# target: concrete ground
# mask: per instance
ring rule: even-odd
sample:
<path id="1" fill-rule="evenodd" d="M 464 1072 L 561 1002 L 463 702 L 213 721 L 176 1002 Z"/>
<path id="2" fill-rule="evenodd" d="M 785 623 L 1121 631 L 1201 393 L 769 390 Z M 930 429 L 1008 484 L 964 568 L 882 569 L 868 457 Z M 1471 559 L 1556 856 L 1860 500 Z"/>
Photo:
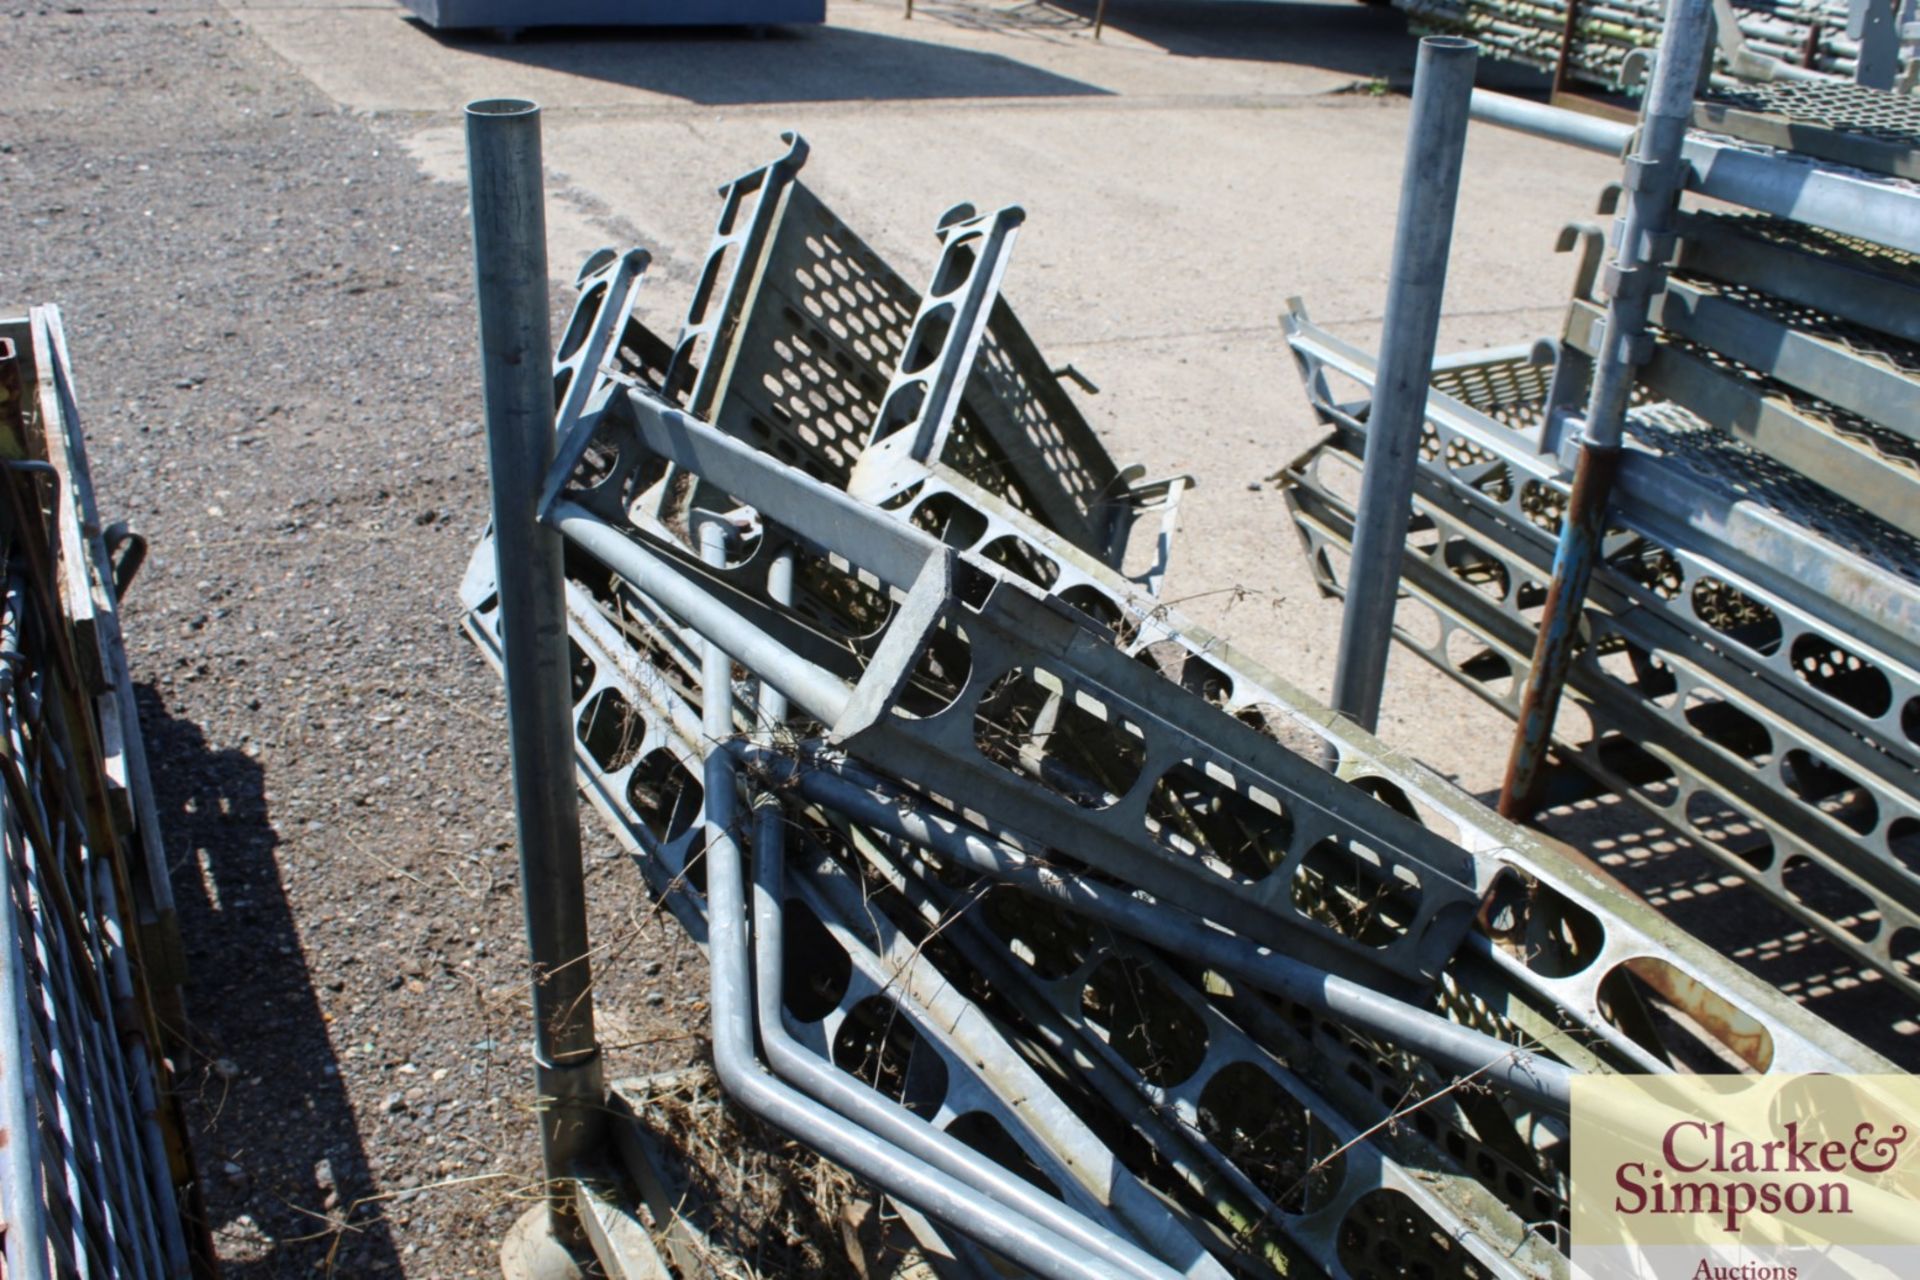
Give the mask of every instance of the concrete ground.
<path id="1" fill-rule="evenodd" d="M 716 184 L 778 154 L 780 130 L 798 129 L 813 145 L 805 180 L 911 281 L 931 270 L 935 218 L 954 203 L 1021 204 L 1029 214 L 1004 287 L 1046 354 L 1083 370 L 1102 390 L 1084 406 L 1117 458 L 1196 476 L 1166 591 L 1320 697 L 1330 686 L 1339 610 L 1317 596 L 1277 492 L 1251 488 L 1319 435 L 1275 323 L 1287 297 L 1300 294 L 1337 334 L 1370 344 L 1378 338 L 1409 104 L 1389 87 L 1409 80 L 1415 47 L 1397 11 L 1348 2 L 1289 4 L 1118 0 L 1097 43 L 1087 4 L 921 3 L 910 21 L 899 2 L 833 0 L 827 25 L 769 31 L 530 31 L 517 40 L 430 32 L 396 5 L 340 0 L 271 5 L 231 0 L 227 6 L 330 97 L 383 123 L 433 176 L 464 181 L 461 105 L 481 97 L 526 96 L 544 107 L 551 260 L 558 278 L 600 243 L 645 244 L 656 258 L 647 301 L 655 328 L 675 329 L 713 228 Z M 1556 329 L 1571 265 L 1551 252 L 1560 225 L 1587 214 L 1618 168 L 1603 158 L 1480 125 L 1470 139 L 1441 339 L 1443 351 L 1507 342 Z M 1396 654 L 1381 730 L 1479 792 L 1497 785 L 1509 728 L 1408 655 Z"/>

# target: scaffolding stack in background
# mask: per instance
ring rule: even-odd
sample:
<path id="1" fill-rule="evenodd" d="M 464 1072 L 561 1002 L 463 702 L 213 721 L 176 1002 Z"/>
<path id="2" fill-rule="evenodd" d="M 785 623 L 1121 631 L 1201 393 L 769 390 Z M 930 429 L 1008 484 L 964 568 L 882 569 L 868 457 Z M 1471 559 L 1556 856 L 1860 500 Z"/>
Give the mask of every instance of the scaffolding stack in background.
<path id="1" fill-rule="evenodd" d="M 1486 56 L 1523 64 L 1553 74 L 1555 93 L 1628 90 L 1638 83 L 1646 57 L 1658 41 L 1666 11 L 1664 0 L 1394 0 L 1415 32 L 1465 35 L 1479 42 Z M 1725 75 L 1746 79 L 1863 79 L 1880 87 L 1891 86 L 1899 62 L 1900 22 L 1914 23 L 1912 4 L 1903 4 L 1897 17 L 1890 7 L 1884 23 L 1865 33 L 1853 20 L 1850 0 L 1734 0 L 1716 11 L 1734 17 L 1737 37 L 1721 31 L 1718 69 Z"/>

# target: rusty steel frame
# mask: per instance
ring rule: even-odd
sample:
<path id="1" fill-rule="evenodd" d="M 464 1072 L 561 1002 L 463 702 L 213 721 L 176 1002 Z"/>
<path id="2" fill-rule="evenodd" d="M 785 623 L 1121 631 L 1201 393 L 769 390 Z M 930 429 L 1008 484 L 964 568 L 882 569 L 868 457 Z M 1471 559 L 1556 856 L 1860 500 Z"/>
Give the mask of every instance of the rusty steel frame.
<path id="1" fill-rule="evenodd" d="M 1590 387 L 1580 422 L 1574 482 L 1546 591 L 1535 650 L 1526 672 L 1498 808 L 1502 815 L 1520 820 L 1530 815 L 1575 641 L 1576 629 L 1618 468 L 1622 429 L 1637 369 L 1647 358 L 1649 310 L 1660 301 L 1679 198 L 1688 174 L 1683 152 L 1694 93 L 1710 56 L 1713 21 L 1711 0 L 1669 0 L 1632 150 L 1625 162 L 1626 205 L 1610 245 L 1614 255 L 1603 269 L 1606 297 L 1605 343 L 1593 359 Z"/>

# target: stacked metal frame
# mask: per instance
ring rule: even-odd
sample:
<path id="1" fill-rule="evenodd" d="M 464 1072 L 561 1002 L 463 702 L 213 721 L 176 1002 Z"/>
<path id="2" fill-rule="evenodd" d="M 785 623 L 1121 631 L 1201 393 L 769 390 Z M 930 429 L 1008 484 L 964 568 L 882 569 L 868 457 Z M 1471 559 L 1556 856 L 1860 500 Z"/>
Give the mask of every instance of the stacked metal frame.
<path id="1" fill-rule="evenodd" d="M 0 1198 L 0 1272 L 11 1279 L 95 1275 L 168 1277 L 210 1274 L 212 1254 L 168 1057 L 179 1041 L 179 968 L 164 858 L 117 621 L 117 599 L 138 564 L 138 545 L 121 529 L 103 529 L 94 501 L 59 314 L 50 306 L 0 320 L 0 539 L 8 574 L 0 599 L 0 862 L 6 873 L 0 904 Z"/>
<path id="2" fill-rule="evenodd" d="M 1609 91 L 1630 87 L 1636 79 L 1635 62 L 1654 49 L 1666 18 L 1663 0 L 1397 0 L 1416 34 L 1439 33 L 1465 35 L 1478 41 L 1487 55 L 1556 74 L 1556 89 L 1582 85 Z M 1849 6 L 1846 0 L 1789 0 L 1785 3 L 1735 3 L 1721 10 L 1735 19 L 1737 41 L 1722 36 L 1723 65 L 1731 74 L 1804 74 L 1843 79 L 1856 75 L 1862 51 L 1858 33 L 1849 35 Z"/>
<path id="3" fill-rule="evenodd" d="M 1882 1061 L 1615 890 L 1604 878 L 1327 710 L 1154 596 L 1158 568 L 1129 574 L 1128 526 L 1177 490 L 1138 486 L 1108 459 L 997 293 L 1018 211 L 949 214 L 931 287 L 917 295 L 795 177 L 805 146 L 790 137 L 788 155 L 726 187 L 714 252 L 679 342 L 668 346 L 632 317 L 643 260 L 596 258 L 562 350 L 557 454 L 543 517 L 565 536 L 580 784 L 680 920 L 714 957 L 716 1045 L 757 1027 L 765 1075 L 838 1116 L 786 1113 L 828 1135 L 847 1125 L 989 1196 L 997 1217 L 1038 1226 L 1018 1269 L 1033 1274 L 1282 1274 L 1542 1277 L 1566 1274 L 1565 1099 L 1570 1072 L 1737 1064 L 1753 1070 L 1874 1070 Z M 946 1274 L 985 1275 L 1003 1251 L 960 1196 L 931 1203 L 880 1175 Z M 470 633 L 498 660 L 493 554 L 483 542 L 463 590 Z M 1041 1189 L 1056 1210 L 1013 1193 L 950 1140 Z M 1060 1271 L 1047 1252 L 1050 1237 L 1098 1245 Z M 1020 376 L 993 381 L 999 350 Z"/>
<path id="4" fill-rule="evenodd" d="M 1558 757 L 1683 837 L 1908 997 L 1920 998 L 1920 535 L 1919 348 L 1913 318 L 1920 285 L 1911 244 L 1876 242 L 1777 215 L 1702 208 L 1682 215 L 1665 286 L 1654 302 L 1619 479 L 1580 623 L 1568 698 L 1552 734 Z M 1604 312 L 1592 295 L 1603 236 L 1595 227 L 1571 227 L 1560 243 L 1582 256 L 1562 338 L 1529 352 L 1460 357 L 1433 379 L 1403 572 L 1397 638 L 1508 714 L 1517 716 L 1570 489 L 1564 426 L 1586 383 Z M 1335 434 L 1285 471 L 1288 498 L 1320 584 L 1338 593 L 1351 540 L 1355 459 L 1365 451 L 1372 358 L 1318 329 L 1296 304 L 1286 329 L 1316 411 Z M 1888 130 L 1877 138 L 1884 178 L 1854 177 L 1908 210 L 1891 225 L 1920 226 L 1920 192 L 1895 176 L 1920 139 Z M 1832 113 L 1804 131 L 1816 151 L 1831 151 Z"/>

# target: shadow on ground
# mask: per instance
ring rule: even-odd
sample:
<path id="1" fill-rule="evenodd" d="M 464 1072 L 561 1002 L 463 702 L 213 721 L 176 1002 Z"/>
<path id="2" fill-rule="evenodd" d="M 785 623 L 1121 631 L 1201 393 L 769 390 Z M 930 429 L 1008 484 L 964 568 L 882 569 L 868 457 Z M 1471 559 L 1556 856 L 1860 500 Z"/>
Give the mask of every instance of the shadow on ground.
<path id="1" fill-rule="evenodd" d="M 909 21 L 902 3 L 898 34 L 830 26 L 618 28 L 529 28 L 510 40 L 487 31 L 435 31 L 408 19 L 443 44 L 510 63 L 591 78 L 703 105 L 883 101 L 1047 98 L 1112 96 L 1113 90 L 1023 62 L 1019 52 L 1071 40 L 1088 47 L 1099 0 L 1038 0 L 1012 5 L 971 0 L 919 0 Z M 1109 0 L 1106 29 L 1146 43 L 1174 57 L 1255 61 L 1320 68 L 1402 90 L 1411 83 L 1418 43 L 1397 8 L 1352 0 Z M 1514 92 L 1541 92 L 1548 78 L 1531 69 L 1483 58 L 1477 81 L 1483 86 Z M 962 47 L 916 36 L 957 29 L 1003 39 L 1007 53 Z M 1114 48 L 1114 55 L 1139 57 L 1139 49 Z"/>
<path id="2" fill-rule="evenodd" d="M 1407 29 L 1405 14 L 1387 4 L 1369 4 L 1354 0 L 1296 3 L 1273 0 L 1108 0 L 1104 26 L 1150 44 L 1176 57 L 1262 61 L 1314 66 L 1365 77 L 1409 78 L 1417 42 Z M 1064 0 L 1046 7 L 1075 14 L 1090 25 L 1098 9 L 1098 0 Z"/>
<path id="3" fill-rule="evenodd" d="M 1904 1070 L 1920 1069 L 1920 1004 L 1799 919 L 1724 863 L 1707 856 L 1689 839 L 1617 795 L 1596 792 L 1582 780 L 1563 774 L 1565 792 L 1550 795 L 1534 826 L 1543 833 L 1591 856 L 1599 870 L 1654 907 L 1667 920 Z M 1810 904 L 1836 918 L 1845 913 L 1812 899 Z M 1490 807 L 1498 801 L 1497 791 L 1475 796 Z"/>
<path id="4" fill-rule="evenodd" d="M 1109 90 L 1025 64 L 1009 56 L 847 28 L 795 26 L 755 30 L 735 28 L 536 28 L 508 42 L 486 32 L 428 32 L 438 41 L 511 63 L 587 77 L 705 105 L 849 101 L 1106 96 Z"/>
<path id="5" fill-rule="evenodd" d="M 1318 67 L 1386 83 L 1402 91 L 1411 83 L 1419 39 L 1409 31 L 1406 15 L 1383 0 L 1108 0 L 1105 27 L 1156 46 L 1175 57 L 1262 61 Z M 1482 56 L 1475 83 L 1505 92 L 1544 93 L 1551 78 L 1536 69 Z M 1046 5 L 1022 5 L 1071 15 L 1091 29 L 1100 0 L 1060 0 Z"/>
<path id="6" fill-rule="evenodd" d="M 211 748 L 198 724 L 171 715 L 157 690 L 142 684 L 136 691 L 187 958 L 191 1061 L 182 1066 L 183 1088 L 206 1186 L 210 1225 L 220 1244 L 225 1280 L 320 1274 L 355 1275 L 399 1268 L 389 1228 L 364 1204 L 376 1191 L 285 894 L 260 765 L 241 751 Z"/>

